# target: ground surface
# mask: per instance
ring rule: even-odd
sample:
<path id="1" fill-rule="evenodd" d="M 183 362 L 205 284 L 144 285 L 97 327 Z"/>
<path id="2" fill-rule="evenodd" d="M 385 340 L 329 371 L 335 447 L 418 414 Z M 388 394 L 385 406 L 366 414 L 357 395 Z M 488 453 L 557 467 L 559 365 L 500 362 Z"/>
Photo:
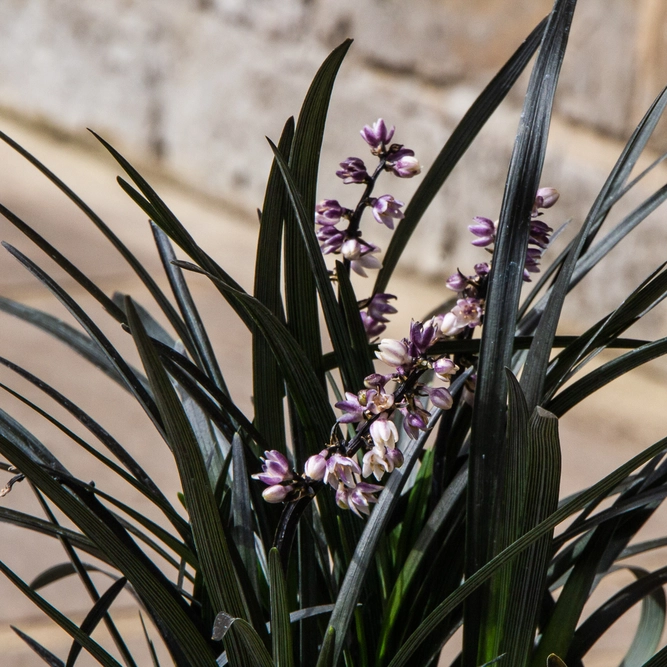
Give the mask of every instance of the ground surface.
<path id="1" fill-rule="evenodd" d="M 658 373 L 650 376 L 636 374 L 603 390 L 560 420 L 563 452 L 563 496 L 585 487 L 667 433 L 667 390 Z M 121 390 L 63 346 L 16 319 L 0 313 L 0 354 L 24 366 L 79 403 L 130 449 L 172 499 L 178 489 L 178 480 L 170 456 L 144 415 Z M 38 229 L 107 292 L 133 293 L 140 302 L 149 302 L 135 278 L 88 220 L 32 167 L 3 145 L 0 149 L 0 201 Z M 22 142 L 83 196 L 156 275 L 160 272 L 145 218 L 114 184 L 115 166 L 100 149 L 96 154 L 2 120 L 1 128 Z M 159 189 L 196 238 L 243 286 L 251 288 L 257 224 L 238 213 L 195 197 L 157 178 Z M 190 284 L 212 334 L 224 374 L 238 403 L 250 413 L 250 360 L 247 333 L 205 279 L 193 279 Z M 8 627 L 12 622 L 63 658 L 70 642 L 4 579 L 0 578 L 0 642 L 3 666 L 30 667 L 43 664 Z M 0 558 L 28 580 L 53 563 L 65 560 L 53 540 L 35 537 L 11 526 L 0 524 Z M 0 397 L 0 406 L 22 421 L 80 475 L 113 492 L 119 484 L 31 412 L 3 393 Z M 5 252 L 0 258 L 0 294 L 68 319 L 65 311 L 40 285 Z M 391 288 L 403 306 L 389 333 L 401 337 L 411 316 L 418 317 L 443 299 L 443 284 L 423 284 L 399 274 Z M 605 667 L 618 664 L 629 643 L 637 616 L 636 612 L 623 621 L 587 656 L 586 667 Z M 18 246 L 61 280 L 62 284 L 87 307 L 91 304 L 78 287 L 7 223 L 0 221 L 0 237 Z M 49 599 L 80 619 L 91 605 L 88 599 L 61 583 L 46 589 Z M 143 646 L 142 630 L 130 596 L 119 599 L 118 624 L 133 646 Z M 0 503 L 25 510 L 35 508 L 29 489 L 20 484 Z M 598 599 L 607 598 L 619 584 L 630 583 L 631 575 L 620 571 L 601 584 Z M 132 351 L 130 338 L 112 324 L 105 329 L 123 351 Z M 647 528 L 646 537 L 667 534 L 667 520 L 664 515 L 656 517 Z M 663 552 L 656 550 L 644 562 L 652 568 L 663 566 L 667 558 Z M 3 369 L 0 380 L 22 391 L 28 386 Z M 101 321 L 110 320 L 92 306 Z M 84 656 L 78 664 L 93 664 Z M 142 501 L 131 499 L 135 507 Z"/>

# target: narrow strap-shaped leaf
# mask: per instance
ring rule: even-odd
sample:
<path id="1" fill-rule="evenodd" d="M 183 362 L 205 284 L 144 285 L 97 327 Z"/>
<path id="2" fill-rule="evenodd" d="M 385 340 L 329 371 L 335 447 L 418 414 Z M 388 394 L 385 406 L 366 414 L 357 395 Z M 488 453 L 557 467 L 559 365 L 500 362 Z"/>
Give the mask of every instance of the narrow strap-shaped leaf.
<path id="1" fill-rule="evenodd" d="M 148 271 L 144 266 L 129 250 L 94 211 L 59 178 L 34 156 L 7 135 L 0 131 L 0 139 L 9 145 L 33 165 L 43 174 L 75 204 L 95 225 L 116 249 L 141 280 L 162 310 L 169 321 L 181 337 L 186 333 L 177 313 Z"/>
<path id="2" fill-rule="evenodd" d="M 263 449 L 268 449 L 265 440 L 245 415 L 233 402 L 230 397 L 219 389 L 212 380 L 188 359 L 177 351 L 162 344 L 156 340 L 152 341 L 156 347 L 170 374 L 190 392 L 193 397 L 199 400 L 200 396 L 197 392 L 196 385 L 200 385 L 220 406 L 224 412 L 228 414 L 228 418 L 221 429 L 225 435 L 232 439 L 235 431 L 228 430 L 236 423 Z M 190 378 L 192 382 L 188 383 L 186 378 Z M 204 407 L 203 402 L 199 403 Z"/>
<path id="3" fill-rule="evenodd" d="M 622 663 L 622 667 L 638 667 L 653 655 L 660 642 L 665 621 L 666 601 L 663 585 L 667 582 L 667 567 L 649 573 L 640 568 L 629 568 L 638 580 L 620 590 L 597 609 L 577 628 L 566 661 L 571 662 L 579 661 L 611 626 L 616 621 L 638 602 L 642 601 L 642 620 L 635 636 L 635 640 L 639 639 L 630 658 L 626 657 Z"/>
<path id="4" fill-rule="evenodd" d="M 162 428 L 154 401 L 127 363 L 107 338 L 87 314 L 62 287 L 55 282 L 50 276 L 14 247 L 3 242 L 2 245 L 44 285 L 50 290 L 75 318 L 93 340 L 98 343 L 118 372 L 124 379 L 130 389 L 161 433 Z"/>
<path id="5" fill-rule="evenodd" d="M 525 394 L 529 412 L 533 410 L 542 400 L 546 373 L 563 304 L 568 291 L 572 276 L 586 239 L 587 227 L 584 225 L 575 239 L 550 292 L 543 314 L 538 324 L 522 371 L 521 386 Z"/>
<path id="6" fill-rule="evenodd" d="M 627 190 L 625 184 L 639 157 L 643 151 L 667 105 L 667 87 L 657 97 L 649 108 L 629 139 L 598 195 L 585 220 L 584 225 L 589 230 L 583 249 L 584 254 L 588 254 L 588 249 L 599 231 L 611 208 Z M 524 319 L 519 327 L 520 333 L 528 333 L 533 330 L 547 300 L 543 297 Z"/>
<path id="7" fill-rule="evenodd" d="M 154 644 L 149 635 L 142 615 L 139 611 L 139 616 L 141 623 L 144 636 L 152 659 L 153 667 L 161 667 L 159 661 L 155 648 Z"/>
<path id="8" fill-rule="evenodd" d="M 255 264 L 254 297 L 280 319 L 284 319 L 284 307 L 280 290 L 283 222 L 288 209 L 284 183 L 277 164 L 273 160 L 263 203 Z M 258 430 L 271 444 L 268 448 L 286 454 L 285 423 L 283 400 L 285 391 L 283 378 L 270 348 L 263 335 L 253 333 L 253 394 L 255 421 Z M 289 157 L 294 131 L 294 119 L 290 118 L 285 124 L 277 148 L 283 156 Z"/>
<path id="9" fill-rule="evenodd" d="M 233 541 L 238 551 L 254 590 L 257 591 L 257 560 L 255 552 L 255 547 L 253 525 L 253 517 L 248 472 L 246 464 L 244 449 L 241 437 L 237 432 L 234 437 L 232 443 L 232 461 L 234 478 L 232 489 L 232 513 L 234 525 L 233 532 Z"/>
<path id="10" fill-rule="evenodd" d="M 270 655 L 257 633 L 251 625 L 242 619 L 220 611 L 216 616 L 212 634 L 213 639 L 220 640 L 234 636 L 239 646 L 238 662 L 230 663 L 235 667 L 271 667 L 275 667 Z M 222 656 L 218 660 L 218 664 L 227 664 L 227 659 L 221 660 Z"/>
<path id="11" fill-rule="evenodd" d="M 501 650 L 512 664 L 526 664 L 533 646 L 548 567 L 552 554 L 552 532 L 542 537 L 518 556 L 512 567 L 512 579 L 508 592 L 508 606 L 504 621 Z M 523 455 L 528 459 L 526 469 L 526 485 L 521 514 L 522 534 L 530 530 L 553 513 L 557 509 L 561 466 L 561 457 L 558 433 L 558 422 L 554 415 L 537 406 L 533 412 L 527 426 L 526 450 Z"/>
<path id="12" fill-rule="evenodd" d="M 319 161 L 328 107 L 336 75 L 351 43 L 348 39 L 332 51 L 319 68 L 307 92 L 300 110 L 292 143 L 289 164 L 294 180 L 294 187 L 302 196 L 306 223 L 313 231 Z M 318 364 L 321 353 L 321 346 L 315 282 L 307 249 L 304 245 L 302 223 L 296 220 L 297 213 L 288 212 L 285 221 L 285 302 L 288 327 L 305 352 L 312 364 Z M 297 461 L 301 458 L 300 452 L 296 452 Z"/>
<path id="13" fill-rule="evenodd" d="M 470 469 L 468 495 L 465 574 L 468 578 L 495 555 L 496 531 L 498 527 L 499 496 L 504 467 L 506 404 L 507 390 L 505 368 L 511 368 L 513 341 L 529 232 L 530 216 L 539 184 L 546 147 L 554 97 L 576 0 L 556 0 L 547 24 L 538 56 L 531 75 L 508 173 L 489 283 L 478 369 L 478 376 L 471 430 Z M 477 655 L 478 641 L 484 631 L 481 624 L 486 606 L 484 589 L 466 601 L 464 613 L 464 636 L 463 667 L 472 667 L 497 656 Z"/>
<path id="14" fill-rule="evenodd" d="M 448 486 L 433 510 L 412 548 L 397 578 L 386 606 L 386 610 L 380 638 L 379 663 L 383 663 L 386 656 L 385 645 L 394 630 L 401 605 L 411 605 L 412 599 L 410 592 L 412 584 L 419 570 L 421 564 L 431 544 L 441 527 L 448 518 L 465 491 L 467 480 L 467 466 L 465 466 L 457 474 Z"/>
<path id="15" fill-rule="evenodd" d="M 42 250 L 90 294 L 94 297 L 111 316 L 119 322 L 125 323 L 125 315 L 101 289 L 81 271 L 61 254 L 58 250 L 20 218 L 0 203 L 0 213 Z"/>
<path id="16" fill-rule="evenodd" d="M 0 560 L 0 570 L 17 588 L 66 632 L 76 640 L 80 642 L 87 651 L 104 667 L 122 667 L 117 661 L 85 632 L 77 626 L 66 616 L 59 611 L 41 596 L 30 589 L 26 583 Z M 64 664 L 61 662 L 59 667 Z"/>
<path id="17" fill-rule="evenodd" d="M 546 23 L 546 19 L 539 23 L 508 61 L 477 98 L 454 130 L 420 184 L 405 211 L 405 215 L 396 228 L 383 259 L 383 266 L 377 277 L 373 293 L 385 292 L 391 276 L 405 247 L 421 218 L 451 172 L 477 135 L 500 104 L 521 74 L 540 44 Z"/>
<path id="18" fill-rule="evenodd" d="M 43 587 L 63 579 L 77 573 L 77 570 L 70 560 L 50 567 L 39 574 L 30 581 L 29 586 L 34 590 L 38 590 Z M 120 577 L 91 563 L 82 563 L 81 564 L 86 571 L 101 573 L 115 580 Z"/>
<path id="19" fill-rule="evenodd" d="M 206 470 L 201 454 L 190 425 L 164 368 L 138 317 L 132 302 L 128 297 L 126 306 L 130 328 L 156 398 L 167 436 L 172 444 L 186 501 L 196 547 L 209 596 L 218 610 L 226 610 L 241 617 L 249 618 L 248 605 L 231 558 L 212 489 L 209 484 Z"/>
<path id="20" fill-rule="evenodd" d="M 181 270 L 172 263 L 176 258 L 175 254 L 167 236 L 161 229 L 151 222 L 151 227 L 163 265 L 186 327 L 190 335 L 187 339 L 183 341 L 186 346 L 194 346 L 194 350 L 189 350 L 212 379 L 221 390 L 228 393 L 225 383 L 207 333 Z"/>
<path id="21" fill-rule="evenodd" d="M 482 585 L 504 565 L 541 537 L 549 533 L 554 527 L 598 497 L 612 490 L 634 470 L 667 448 L 667 438 L 664 438 L 641 452 L 585 491 L 578 494 L 504 550 L 462 583 L 457 590 L 436 607 L 410 636 L 390 662 L 389 667 L 403 667 L 409 664 L 410 659 L 420 646 L 438 626 L 440 621 L 453 611 L 476 589 Z"/>
<path id="22" fill-rule="evenodd" d="M 127 581 L 124 577 L 119 579 L 111 585 L 93 606 L 84 619 L 80 626 L 80 630 L 90 636 L 99 623 L 104 617 L 108 610 L 124 587 Z M 68 655 L 66 667 L 73 667 L 83 646 L 75 639 Z"/>
<path id="23" fill-rule="evenodd" d="M 64 343 L 85 359 L 102 371 L 126 390 L 128 390 L 127 385 L 108 358 L 100 348 L 90 337 L 52 315 L 16 302 L 4 297 L 0 297 L 0 310 L 19 318 L 29 323 Z"/>
<path id="24" fill-rule="evenodd" d="M 12 441 L 34 460 L 61 472 L 66 472 L 65 468 L 55 456 L 30 432 L 25 427 L 3 410 L 0 408 L 0 434 Z"/>
<path id="25" fill-rule="evenodd" d="M 269 565 L 271 616 L 271 632 L 273 651 L 273 657 L 276 667 L 293 667 L 294 663 L 292 644 L 292 633 L 290 625 L 291 621 L 289 611 L 286 586 L 280 556 L 277 548 L 273 547 L 269 553 Z"/>
<path id="26" fill-rule="evenodd" d="M 355 359 L 353 367 L 355 372 L 354 388 L 363 387 L 363 379 L 374 372 L 373 359 L 368 343 L 368 338 L 360 316 L 360 312 L 354 289 L 350 279 L 349 271 L 345 270 L 343 262 L 336 261 L 336 274 L 338 285 L 340 306 L 344 315 L 347 328 Z"/>
<path id="27" fill-rule="evenodd" d="M 91 540 L 84 535 L 75 531 L 59 526 L 54 526 L 50 522 L 23 512 L 4 507 L 0 507 L 0 521 L 37 532 L 47 536 L 57 538 L 63 535 L 77 548 L 98 558 L 104 562 L 108 562 L 107 558 L 100 549 L 97 548 Z"/>
<path id="28" fill-rule="evenodd" d="M 249 295 L 235 290 L 194 265 L 186 265 L 180 265 L 208 276 L 223 292 L 234 292 L 234 298 L 247 309 L 248 316 L 253 322 L 257 329 L 267 340 L 282 371 L 289 389 L 290 394 L 295 401 L 301 422 L 311 443 L 310 454 L 321 450 L 322 445 L 329 441 L 330 430 L 336 419 L 325 392 L 318 380 L 315 372 L 303 351 L 282 322 L 258 301 Z"/>
<path id="29" fill-rule="evenodd" d="M 60 536 L 60 542 L 68 557 L 70 562 L 94 603 L 98 602 L 100 597 L 96 588 L 89 575 L 89 571 L 81 561 L 76 551 L 66 538 Z M 106 627 L 126 666 L 127 667 L 137 667 L 135 662 L 122 637 L 110 616 L 106 612 L 102 614 Z M 58 521 L 45 498 L 35 486 L 30 485 L 50 522 L 57 525 Z M 131 588 L 130 590 L 140 604 L 141 601 Z M 89 631 L 82 623 L 81 630 Z M 117 580 L 121 578 L 111 575 L 112 579 Z M 93 633 L 88 631 L 89 635 Z"/>
<path id="30" fill-rule="evenodd" d="M 667 353 L 667 338 L 661 338 L 622 355 L 592 371 L 566 388 L 547 403 L 545 407 L 560 417 L 577 404 L 600 388 L 631 370 L 640 366 Z"/>
<path id="31" fill-rule="evenodd" d="M 125 479 L 157 505 L 186 541 L 192 541 L 189 526 L 173 508 L 161 491 L 148 475 L 131 456 L 107 431 L 80 408 L 47 383 L 16 364 L 0 357 L 0 363 L 13 371 L 44 392 L 72 415 L 96 437 L 133 475 L 134 481 Z M 66 428 L 59 422 L 23 397 L 7 387 L 6 390 L 38 412 L 52 423 L 62 430 Z M 101 460 L 107 458 L 90 448 L 89 450 L 84 441 L 67 429 L 65 432 L 81 446 Z"/>
<path id="32" fill-rule="evenodd" d="M 343 315 L 338 307 L 335 295 L 322 253 L 316 238 L 311 215 L 309 216 L 288 165 L 275 146 L 270 142 L 274 153 L 275 159 L 281 171 L 293 210 L 296 221 L 300 228 L 309 263 L 309 274 L 314 277 L 327 326 L 341 372 L 346 390 L 351 391 L 358 387 L 355 360 L 350 340 Z"/>
<path id="33" fill-rule="evenodd" d="M 65 664 L 56 656 L 32 638 L 30 637 L 14 626 L 10 626 L 13 631 L 45 662 L 50 667 L 65 667 Z"/>
<path id="34" fill-rule="evenodd" d="M 325 634 L 324 639 L 317 662 L 316 667 L 335 667 L 334 657 L 335 637 L 335 627 L 329 626 Z"/>

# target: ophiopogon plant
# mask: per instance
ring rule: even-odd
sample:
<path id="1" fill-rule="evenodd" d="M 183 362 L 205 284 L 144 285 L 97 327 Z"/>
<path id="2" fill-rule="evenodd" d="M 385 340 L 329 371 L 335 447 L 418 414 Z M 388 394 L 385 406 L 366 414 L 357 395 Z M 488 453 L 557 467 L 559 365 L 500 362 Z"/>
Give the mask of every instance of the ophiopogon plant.
<path id="1" fill-rule="evenodd" d="M 80 328 L 6 298 L 1 308 L 63 341 L 135 397 L 163 439 L 182 480 L 181 507 L 165 495 L 124 446 L 67 397 L 3 355 L 0 362 L 62 406 L 89 433 L 88 440 L 11 387 L 2 386 L 143 496 L 163 517 L 158 522 L 63 465 L 24 425 L 0 410 L 0 451 L 9 474 L 0 519 L 58 539 L 67 558 L 26 584 L 2 562 L 0 570 L 73 638 L 66 662 L 17 629 L 20 635 L 48 665 L 74 665 L 83 648 L 104 666 L 137 665 L 110 613 L 120 590 L 130 589 L 173 663 L 183 667 L 224 665 L 300 667 L 436 665 L 442 648 L 463 626 L 460 667 L 578 665 L 598 638 L 635 603 L 642 604 L 641 620 L 622 665 L 667 666 L 667 652 L 658 650 L 665 620 L 667 567 L 652 571 L 631 565 L 635 580 L 582 620 L 583 610 L 598 582 L 628 557 L 667 545 L 666 539 L 629 544 L 667 494 L 667 467 L 662 460 L 667 441 L 656 442 L 596 484 L 559 503 L 560 459 L 557 418 L 608 382 L 667 352 L 667 338 L 650 341 L 624 337 L 625 331 L 667 295 L 667 271 L 658 266 L 613 311 L 579 335 L 556 335 L 562 306 L 570 290 L 667 197 L 666 185 L 601 235 L 602 226 L 614 206 L 649 170 L 629 179 L 667 102 L 663 91 L 641 120 L 575 236 L 557 256 L 550 248 L 552 226 L 558 221 L 557 190 L 540 183 L 551 111 L 575 1 L 557 0 L 551 15 L 540 23 L 475 101 L 424 174 L 414 151 L 397 142 L 401 132 L 380 119 L 360 130 L 369 157 L 343 157 L 337 175 L 349 186 L 349 201 L 315 200 L 319 157 L 332 85 L 350 42 L 336 48 L 317 72 L 296 121 L 289 119 L 278 142 L 262 208 L 253 294 L 246 292 L 187 231 L 160 196 L 118 151 L 98 137 L 128 176 L 117 181 L 147 216 L 172 294 L 168 295 L 109 227 L 45 165 L 3 133 L 0 138 L 24 156 L 90 218 L 140 278 L 155 302 L 145 309 L 132 298 L 111 298 L 42 236 L 3 205 L 1 213 L 93 296 L 118 325 L 118 336 L 132 336 L 144 369 L 134 368 L 82 307 L 37 264 L 9 244 L 7 250 L 65 305 Z M 390 279 L 417 223 L 463 154 L 537 52 L 499 212 L 480 211 L 470 228 L 480 261 L 442 281 L 443 301 L 426 319 L 414 320 L 403 339 L 381 338 L 388 320 L 402 306 L 391 293 Z M 232 399 L 187 282 L 208 277 L 252 333 L 253 416 L 244 413 Z M 75 574 L 93 599 L 90 611 L 79 626 L 41 595 L 41 587 Z M 45 514 L 40 517 L 9 509 L 10 491 L 18 482 L 31 487 Z M 385 254 L 362 235 L 374 223 L 396 228 Z M 393 178 L 414 178 L 419 184 L 407 205 L 390 194 Z M 116 647 L 103 647 L 93 636 L 103 620 Z M 359 295 L 349 276 L 378 271 Z M 604 350 L 618 350 L 611 360 L 590 370 L 586 364 Z M 102 592 L 90 574 L 102 568 L 114 582 Z M 143 627 L 154 665 L 160 664 L 148 628 Z M 75 527 L 60 526 L 56 513 L 63 513 Z M 329 338 L 333 352 L 323 353 L 323 337 Z M 177 260 L 175 245 L 189 260 Z"/>

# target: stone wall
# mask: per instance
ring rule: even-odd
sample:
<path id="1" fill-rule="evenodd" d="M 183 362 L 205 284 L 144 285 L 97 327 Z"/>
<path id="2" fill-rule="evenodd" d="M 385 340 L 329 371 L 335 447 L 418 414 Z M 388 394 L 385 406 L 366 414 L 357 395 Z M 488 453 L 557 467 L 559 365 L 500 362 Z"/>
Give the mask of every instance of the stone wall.
<path id="1" fill-rule="evenodd" d="M 328 51 L 348 36 L 356 38 L 335 88 L 323 155 L 320 196 L 338 196 L 351 204 L 355 194 L 333 176 L 338 160 L 364 151 L 357 129 L 381 116 L 397 126 L 397 140 L 414 148 L 426 168 L 478 92 L 551 6 L 546 0 L 106 0 L 3 0 L 0 6 L 0 109 L 82 138 L 86 126 L 94 128 L 136 161 L 155 163 L 187 185 L 250 212 L 260 204 L 271 155 L 263 136 L 277 137 L 287 116 L 296 114 L 311 78 Z M 562 74 L 543 183 L 557 187 L 564 196 L 548 220 L 556 225 L 569 218 L 580 222 L 635 124 L 667 80 L 667 5 L 660 0 L 580 0 Z M 431 276 L 445 274 L 480 260 L 479 251 L 470 247 L 466 224 L 473 215 L 497 216 L 502 196 L 504 178 L 520 112 L 525 76 L 461 163 L 412 239 L 402 268 Z M 666 236 L 663 215 L 656 215 L 612 261 L 617 287 L 609 288 L 609 269 L 593 273 L 600 290 L 578 296 L 580 310 L 610 307 L 664 257 L 660 249 Z M 628 194 L 625 211 L 635 207 L 666 174 L 661 171 Z M 409 198 L 415 182 L 384 184 L 398 198 Z M 667 149 L 667 130 L 660 126 L 650 147 L 655 151 Z M 381 230 L 374 230 L 381 246 L 387 242 Z"/>

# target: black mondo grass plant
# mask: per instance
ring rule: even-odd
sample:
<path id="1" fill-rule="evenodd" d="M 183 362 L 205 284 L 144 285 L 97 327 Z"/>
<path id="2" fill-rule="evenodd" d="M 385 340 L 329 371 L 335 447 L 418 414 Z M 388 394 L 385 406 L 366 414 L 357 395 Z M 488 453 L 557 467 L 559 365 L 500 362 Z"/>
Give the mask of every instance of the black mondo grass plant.
<path id="1" fill-rule="evenodd" d="M 0 307 L 62 341 L 134 396 L 159 433 L 180 475 L 182 494 L 169 499 L 119 441 L 65 396 L 4 356 L 0 362 L 65 409 L 89 434 L 84 439 L 34 402 L 27 405 L 146 498 L 163 517 L 157 522 L 64 465 L 22 424 L 0 409 L 0 455 L 7 478 L 0 520 L 54 537 L 64 549 L 64 559 L 28 584 L 0 561 L 2 573 L 73 638 L 70 653 L 63 660 L 18 629 L 19 636 L 49 665 L 73 666 L 84 650 L 105 667 L 138 665 L 112 618 L 113 604 L 123 588 L 136 597 L 153 665 L 160 663 L 152 641 L 160 641 L 178 667 L 335 667 L 437 666 L 442 647 L 463 628 L 459 667 L 583 666 L 589 649 L 630 607 L 641 604 L 641 619 L 622 666 L 667 666 L 667 649 L 658 650 L 665 624 L 667 568 L 632 571 L 637 579 L 591 612 L 586 606 L 601 579 L 624 566 L 623 559 L 667 545 L 667 538 L 640 542 L 633 540 L 667 494 L 667 438 L 648 447 L 591 487 L 559 501 L 560 465 L 558 418 L 612 380 L 667 352 L 667 338 L 640 341 L 623 334 L 667 295 L 667 269 L 659 265 L 611 312 L 580 335 L 556 336 L 562 307 L 570 290 L 667 197 L 665 185 L 608 231 L 598 234 L 613 207 L 649 171 L 630 176 L 667 103 L 667 90 L 660 94 L 637 127 L 576 234 L 559 255 L 548 253 L 559 193 L 540 182 L 554 96 L 575 5 L 574 0 L 557 0 L 551 14 L 536 27 L 469 109 L 428 170 L 423 171 L 413 150 L 399 143 L 400 132 L 380 119 L 360 130 L 366 156 L 343 159 L 337 174 L 349 187 L 349 202 L 316 198 L 318 164 L 329 98 L 349 40 L 333 51 L 316 74 L 296 121 L 289 119 L 276 146 L 261 213 L 253 294 L 248 293 L 196 242 L 150 184 L 103 138 L 97 137 L 126 173 L 117 182 L 148 218 L 172 293 L 168 295 L 104 222 L 48 168 L 4 133 L 0 138 L 25 157 L 89 217 L 141 279 L 155 302 L 147 309 L 131 298 L 111 298 L 24 221 L 0 204 L 0 212 L 90 294 L 116 323 L 118 337 L 131 336 L 144 368 L 133 366 L 72 296 L 20 250 L 5 243 L 6 249 L 66 306 L 80 328 L 5 298 Z M 424 320 L 414 320 L 402 340 L 381 337 L 398 304 L 389 282 L 410 236 L 442 184 L 536 53 L 497 222 L 480 215 L 470 227 L 480 262 L 443 280 L 443 301 Z M 253 416 L 244 413 L 232 399 L 187 282 L 209 279 L 252 334 Z M 77 576 L 93 602 L 79 626 L 41 595 L 42 584 Z M 39 517 L 9 508 L 15 484 L 31 487 L 43 511 Z M 364 238 L 364 227 L 379 223 L 395 230 L 385 253 Z M 394 178 L 414 178 L 419 184 L 407 205 L 387 193 Z M 91 578 L 90 556 L 99 559 L 110 576 L 108 588 L 100 591 Z M 103 621 L 113 643 L 104 648 L 94 636 Z M 357 295 L 350 273 L 367 277 L 365 293 Z M 611 360 L 594 367 L 588 364 L 604 350 L 614 350 Z M 168 329 L 147 313 L 159 309 Z M 1 389 L 27 402 L 14 388 Z"/>

